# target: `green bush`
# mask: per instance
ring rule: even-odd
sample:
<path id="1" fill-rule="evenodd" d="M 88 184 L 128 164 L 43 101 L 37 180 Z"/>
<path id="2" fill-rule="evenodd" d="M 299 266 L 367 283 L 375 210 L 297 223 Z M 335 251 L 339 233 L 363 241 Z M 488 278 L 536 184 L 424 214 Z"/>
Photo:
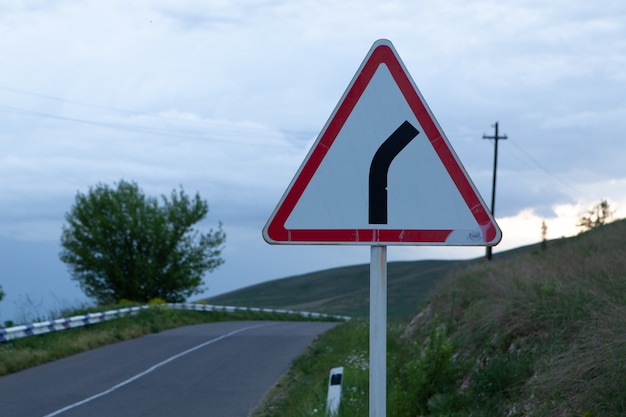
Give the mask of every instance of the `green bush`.
<path id="1" fill-rule="evenodd" d="M 424 346 L 422 347 L 415 343 L 410 345 L 399 355 L 395 370 L 396 375 L 390 396 L 391 400 L 391 417 L 398 417 L 424 415 L 429 412 L 429 403 L 436 408 L 441 408 L 444 395 L 453 393 L 459 375 L 456 363 L 453 358 L 454 348 L 451 341 L 448 337 L 446 326 L 435 321 L 428 332 Z"/>

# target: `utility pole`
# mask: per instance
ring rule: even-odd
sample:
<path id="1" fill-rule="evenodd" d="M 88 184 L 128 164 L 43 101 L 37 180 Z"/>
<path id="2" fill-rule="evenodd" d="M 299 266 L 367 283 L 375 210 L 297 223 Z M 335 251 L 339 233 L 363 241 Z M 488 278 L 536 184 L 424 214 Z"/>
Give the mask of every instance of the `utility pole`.
<path id="1" fill-rule="evenodd" d="M 495 219 L 495 203 L 496 181 L 497 164 L 498 150 L 498 141 L 502 139 L 507 139 L 507 136 L 505 135 L 500 136 L 498 129 L 498 122 L 495 122 L 495 135 L 491 136 L 483 135 L 483 139 L 493 139 L 495 144 L 494 160 L 493 177 L 492 187 L 491 206 L 491 212 Z M 489 262 L 492 258 L 492 247 L 487 245 L 486 250 L 486 258 Z"/>

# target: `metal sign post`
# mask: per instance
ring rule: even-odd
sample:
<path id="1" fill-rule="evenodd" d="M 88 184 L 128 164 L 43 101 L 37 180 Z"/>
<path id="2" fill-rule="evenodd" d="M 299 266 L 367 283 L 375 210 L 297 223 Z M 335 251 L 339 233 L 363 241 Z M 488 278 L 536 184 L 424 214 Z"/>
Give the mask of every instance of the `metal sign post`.
<path id="1" fill-rule="evenodd" d="M 386 375 L 386 350 L 387 328 L 387 246 L 371 246 L 370 283 L 370 337 L 369 341 L 370 351 L 370 364 L 369 377 L 370 381 L 369 392 L 369 403 L 370 417 L 386 417 L 386 394 L 387 390 Z"/>

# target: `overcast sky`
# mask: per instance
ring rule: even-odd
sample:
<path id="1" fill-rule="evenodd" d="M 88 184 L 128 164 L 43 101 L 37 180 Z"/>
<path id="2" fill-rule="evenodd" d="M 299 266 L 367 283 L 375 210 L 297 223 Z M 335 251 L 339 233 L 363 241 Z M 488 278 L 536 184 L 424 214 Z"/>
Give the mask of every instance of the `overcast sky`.
<path id="1" fill-rule="evenodd" d="M 492 1 L 441 0 L 355 1 L 320 1 L 80 0 L 36 1 L 0 0 L 0 282 L 8 296 L 0 304 L 0 321 L 47 314 L 50 309 L 71 306 L 86 300 L 58 259 L 60 230 L 77 192 L 101 182 L 111 184 L 122 179 L 135 181 L 150 195 L 168 194 L 180 185 L 190 194 L 197 192 L 210 203 L 210 213 L 202 228 L 215 227 L 220 220 L 227 234 L 224 265 L 206 277 L 206 297 L 266 280 L 338 266 L 370 262 L 368 247 L 271 246 L 262 241 L 261 230 L 375 39 L 390 39 L 485 201 L 490 202 L 494 143 L 481 137 L 492 134 L 495 121 L 508 139 L 499 142 L 496 217 L 504 236 L 494 253 L 540 240 L 542 219 L 548 225 L 548 239 L 577 234 L 576 220 L 600 199 L 607 199 L 619 218 L 626 212 L 626 141 L 626 3 L 614 0 Z M 484 248 L 448 247 L 390 247 L 389 261 L 431 258 L 471 258 L 483 255 Z"/>

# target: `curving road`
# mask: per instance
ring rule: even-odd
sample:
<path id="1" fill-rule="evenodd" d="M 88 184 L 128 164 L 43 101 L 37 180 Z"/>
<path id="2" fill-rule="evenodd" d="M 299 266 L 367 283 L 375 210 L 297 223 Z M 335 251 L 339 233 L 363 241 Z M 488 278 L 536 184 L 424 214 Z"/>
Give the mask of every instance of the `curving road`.
<path id="1" fill-rule="evenodd" d="M 0 417 L 86 416 L 95 417 L 184 416 L 247 417 L 267 392 L 288 368 L 294 358 L 301 354 L 316 336 L 333 327 L 337 323 L 305 322 L 223 322 L 179 328 L 108 346 L 76 355 L 0 378 Z"/>

